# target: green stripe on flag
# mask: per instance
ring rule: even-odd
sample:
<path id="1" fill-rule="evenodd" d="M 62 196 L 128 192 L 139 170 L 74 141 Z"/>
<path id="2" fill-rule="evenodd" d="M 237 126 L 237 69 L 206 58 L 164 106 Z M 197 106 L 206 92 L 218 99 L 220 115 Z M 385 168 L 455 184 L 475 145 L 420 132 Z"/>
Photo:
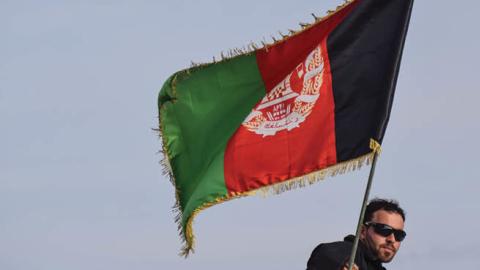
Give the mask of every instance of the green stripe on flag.
<path id="1" fill-rule="evenodd" d="M 224 151 L 229 140 L 255 105 L 265 94 L 264 84 L 258 69 L 256 59 L 254 54 L 235 57 L 218 63 L 193 68 L 179 72 L 170 77 L 161 89 L 159 97 L 160 125 L 164 146 L 164 154 L 168 155 L 169 160 L 175 182 L 180 210 L 182 211 L 181 225 L 184 234 L 189 219 L 195 210 L 208 203 L 214 202 L 218 197 L 226 197 L 228 193 L 224 179 Z"/>

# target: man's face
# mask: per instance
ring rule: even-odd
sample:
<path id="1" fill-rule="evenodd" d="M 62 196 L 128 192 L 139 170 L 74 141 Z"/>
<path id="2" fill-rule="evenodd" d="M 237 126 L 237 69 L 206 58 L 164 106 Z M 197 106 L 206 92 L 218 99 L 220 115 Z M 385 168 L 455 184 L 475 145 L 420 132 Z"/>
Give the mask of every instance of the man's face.
<path id="1" fill-rule="evenodd" d="M 390 262 L 394 257 L 399 248 L 401 243 L 395 240 L 393 233 L 385 237 L 377 234 L 372 226 L 363 226 L 360 237 L 363 242 L 376 258 L 382 262 Z M 402 218 L 398 213 L 385 211 L 386 210 L 379 210 L 373 213 L 371 222 L 384 224 L 389 226 L 394 229 L 403 230 L 404 228 L 404 222 Z"/>

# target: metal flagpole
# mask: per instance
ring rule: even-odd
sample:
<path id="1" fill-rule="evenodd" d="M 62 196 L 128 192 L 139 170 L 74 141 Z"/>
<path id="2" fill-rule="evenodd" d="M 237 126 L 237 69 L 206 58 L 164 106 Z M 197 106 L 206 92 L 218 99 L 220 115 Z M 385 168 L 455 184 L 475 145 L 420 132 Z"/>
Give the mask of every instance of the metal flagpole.
<path id="1" fill-rule="evenodd" d="M 348 264 L 348 270 L 352 270 L 358 245 L 360 235 L 360 231 L 363 224 L 364 216 L 367 203 L 369 196 L 370 191 L 373 177 L 375 170 L 376 162 L 378 154 L 378 152 L 374 150 L 374 154 L 368 181 L 364 196 L 363 202 L 357 227 L 356 232 L 356 234 L 353 245 L 352 250 Z"/>

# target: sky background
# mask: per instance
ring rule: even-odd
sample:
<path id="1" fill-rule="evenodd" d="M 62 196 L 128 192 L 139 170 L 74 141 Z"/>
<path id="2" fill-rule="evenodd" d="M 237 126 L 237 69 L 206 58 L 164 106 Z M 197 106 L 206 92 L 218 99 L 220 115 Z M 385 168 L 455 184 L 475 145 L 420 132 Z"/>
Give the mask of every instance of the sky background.
<path id="1" fill-rule="evenodd" d="M 181 245 L 174 219 L 174 188 L 162 173 L 159 138 L 152 129 L 157 127 L 157 96 L 160 88 L 169 75 L 196 62 L 208 61 L 222 51 L 243 46 L 291 28 L 298 29 L 298 22 L 312 22 L 311 12 L 321 16 L 341 2 L 332 0 L 313 1 L 231 0 L 192 1 L 173 0 L 151 1 L 0 1 L 0 270 L 199 269 L 304 269 L 313 248 L 319 243 L 339 240 L 355 230 L 368 172 L 368 168 L 276 196 L 242 198 L 210 208 L 199 214 L 193 227 L 197 238 L 196 252 L 187 259 L 178 256 Z M 407 213 L 406 228 L 408 235 L 394 261 L 386 266 L 391 270 L 424 269 L 479 269 L 480 188 L 478 167 L 480 98 L 478 69 L 480 41 L 478 37 L 478 1 L 417 0 L 414 7 L 391 116 L 377 168 L 371 195 L 398 199 Z"/>

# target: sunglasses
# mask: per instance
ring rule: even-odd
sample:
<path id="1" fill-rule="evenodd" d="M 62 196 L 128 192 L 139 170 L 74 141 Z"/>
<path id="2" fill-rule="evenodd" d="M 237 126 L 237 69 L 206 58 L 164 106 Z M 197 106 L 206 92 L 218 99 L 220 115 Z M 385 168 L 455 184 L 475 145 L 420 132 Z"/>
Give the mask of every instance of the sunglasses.
<path id="1" fill-rule="evenodd" d="M 402 230 L 399 230 L 395 229 L 388 225 L 380 223 L 370 222 L 368 222 L 364 225 L 373 227 L 375 233 L 384 237 L 387 237 L 393 233 L 394 237 L 396 241 L 400 242 L 404 240 L 406 236 L 406 232 Z"/>

